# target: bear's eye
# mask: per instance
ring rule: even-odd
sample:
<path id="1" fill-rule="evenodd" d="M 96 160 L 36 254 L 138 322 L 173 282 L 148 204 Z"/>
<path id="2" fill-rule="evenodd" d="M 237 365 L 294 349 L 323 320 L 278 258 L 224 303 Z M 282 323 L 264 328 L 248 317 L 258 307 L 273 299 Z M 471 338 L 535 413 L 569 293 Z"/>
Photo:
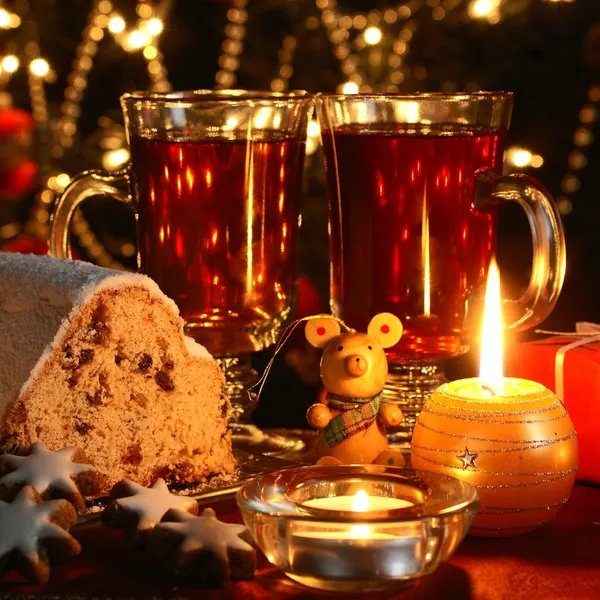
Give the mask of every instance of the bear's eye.
<path id="1" fill-rule="evenodd" d="M 370 350 L 372 350 L 372 346 L 369 345 L 368 348 Z"/>
<path id="2" fill-rule="evenodd" d="M 340 345 L 338 348 L 338 351 L 342 351 L 343 350 L 343 346 Z"/>

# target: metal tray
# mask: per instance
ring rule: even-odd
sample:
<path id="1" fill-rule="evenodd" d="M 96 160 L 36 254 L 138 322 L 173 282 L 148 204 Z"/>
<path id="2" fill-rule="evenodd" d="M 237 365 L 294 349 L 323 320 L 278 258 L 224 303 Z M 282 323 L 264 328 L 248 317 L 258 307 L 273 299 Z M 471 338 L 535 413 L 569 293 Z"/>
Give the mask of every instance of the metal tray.
<path id="1" fill-rule="evenodd" d="M 254 477 L 271 472 L 288 468 L 297 467 L 303 463 L 301 461 L 291 460 L 263 454 L 249 452 L 234 448 L 234 453 L 238 466 L 237 470 L 232 474 L 224 476 L 216 476 L 204 482 L 188 486 L 182 486 L 172 490 L 175 493 L 195 498 L 201 504 L 207 504 L 215 501 L 233 497 L 243 484 Z M 90 504 L 87 512 L 80 517 L 77 525 L 84 525 L 99 520 L 108 498 L 104 497 L 96 500 Z"/>

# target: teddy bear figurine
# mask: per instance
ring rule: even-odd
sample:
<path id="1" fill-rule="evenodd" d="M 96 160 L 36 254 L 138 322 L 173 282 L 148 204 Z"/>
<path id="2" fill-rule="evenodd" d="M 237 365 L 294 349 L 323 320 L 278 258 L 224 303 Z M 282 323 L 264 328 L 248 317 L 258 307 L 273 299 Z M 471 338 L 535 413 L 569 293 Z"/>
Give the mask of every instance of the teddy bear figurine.
<path id="1" fill-rule="evenodd" d="M 338 322 L 332 318 L 322 317 L 308 321 L 305 330 L 306 338 L 311 345 L 324 349 L 320 365 L 320 375 L 326 394 L 320 401 L 309 408 L 307 414 L 307 422 L 318 431 L 314 451 L 318 464 L 365 464 L 370 463 L 403 465 L 404 461 L 400 452 L 389 449 L 384 427 L 396 427 L 404 418 L 397 405 L 379 402 L 388 372 L 388 364 L 384 349 L 394 346 L 401 338 L 403 331 L 401 320 L 389 313 L 381 313 L 374 316 L 368 326 L 367 333 L 354 332 L 342 333 Z"/>

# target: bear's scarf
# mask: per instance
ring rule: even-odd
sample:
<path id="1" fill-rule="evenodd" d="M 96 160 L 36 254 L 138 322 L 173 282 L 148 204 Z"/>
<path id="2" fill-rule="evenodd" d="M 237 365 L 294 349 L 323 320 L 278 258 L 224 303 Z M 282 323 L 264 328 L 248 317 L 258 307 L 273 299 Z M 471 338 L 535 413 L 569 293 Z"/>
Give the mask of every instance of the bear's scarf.
<path id="1" fill-rule="evenodd" d="M 336 410 L 341 411 L 341 413 L 332 419 L 326 427 L 324 431 L 324 436 L 329 447 L 333 447 L 349 437 L 359 432 L 368 428 L 376 418 L 379 410 L 381 396 L 381 392 L 375 396 L 364 398 L 353 398 L 338 396 L 328 392 L 326 397 L 331 407 Z"/>

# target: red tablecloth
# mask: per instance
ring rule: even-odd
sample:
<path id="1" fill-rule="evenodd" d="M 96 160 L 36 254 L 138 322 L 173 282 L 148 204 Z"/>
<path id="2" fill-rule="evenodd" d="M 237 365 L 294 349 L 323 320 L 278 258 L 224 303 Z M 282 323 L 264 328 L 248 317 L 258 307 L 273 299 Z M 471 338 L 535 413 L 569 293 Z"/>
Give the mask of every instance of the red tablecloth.
<path id="1" fill-rule="evenodd" d="M 542 529 L 517 538 L 495 539 L 467 538 L 449 562 L 441 566 L 435 573 L 409 588 L 392 593 L 368 594 L 368 598 L 408 600 L 517 600 L 600 599 L 600 489 L 577 486 L 570 500 L 553 523 Z M 273 567 L 260 554 L 258 571 L 253 581 L 233 583 L 228 589 L 209 591 L 199 589 L 189 584 L 178 584 L 163 575 L 143 555 L 124 552 L 120 543 L 119 534 L 98 525 L 81 528 L 76 534 L 84 549 L 81 555 L 53 569 L 51 582 L 43 588 L 23 584 L 16 576 L 10 576 L 0 583 L 0 598 L 31 596 L 60 598 L 121 599 L 162 598 L 228 600 L 260 600 L 361 597 L 317 592 L 294 583 Z M 232 500 L 213 505 L 222 521 L 239 522 L 240 516 Z"/>

